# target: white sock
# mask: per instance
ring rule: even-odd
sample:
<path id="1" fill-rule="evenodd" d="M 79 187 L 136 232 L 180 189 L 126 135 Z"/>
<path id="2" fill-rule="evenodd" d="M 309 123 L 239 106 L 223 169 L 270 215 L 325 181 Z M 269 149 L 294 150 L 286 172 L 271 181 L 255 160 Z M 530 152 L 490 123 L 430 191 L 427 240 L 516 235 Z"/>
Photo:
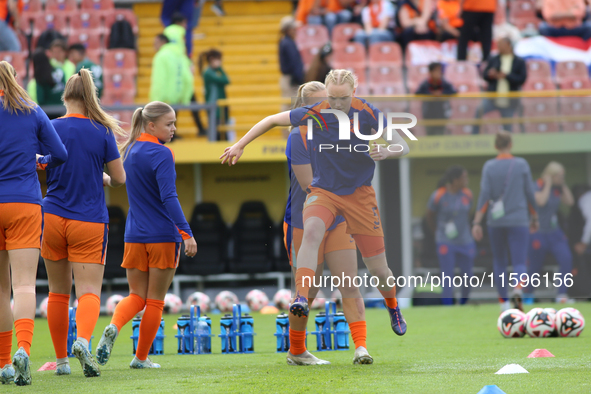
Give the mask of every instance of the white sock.
<path id="1" fill-rule="evenodd" d="M 69 360 L 68 357 L 64 357 L 66 358 L 61 358 L 56 360 L 57 367 L 65 364 L 69 364 Z"/>
<path id="2" fill-rule="evenodd" d="M 86 338 L 79 337 L 78 336 L 77 341 L 84 345 L 85 348 L 88 349 L 89 343 L 88 344 L 88 340 L 84 339 Z"/>

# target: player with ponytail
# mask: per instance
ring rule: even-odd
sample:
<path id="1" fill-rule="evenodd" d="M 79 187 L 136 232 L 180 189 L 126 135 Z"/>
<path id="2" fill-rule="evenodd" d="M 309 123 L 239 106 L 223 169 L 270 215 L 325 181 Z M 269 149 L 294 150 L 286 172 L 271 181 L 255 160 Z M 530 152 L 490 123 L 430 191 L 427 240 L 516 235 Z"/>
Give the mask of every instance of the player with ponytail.
<path id="1" fill-rule="evenodd" d="M 41 254 L 45 261 L 49 283 L 48 323 L 57 359 L 56 375 L 69 375 L 71 371 L 67 355 L 70 350 L 79 360 L 86 377 L 100 376 L 100 368 L 89 351 L 89 342 L 100 313 L 100 299 L 107 245 L 109 220 L 104 193 L 104 186 L 119 187 L 125 183 L 126 178 L 115 137 L 125 135 L 118 122 L 100 107 L 92 74 L 88 69 L 82 69 L 67 80 L 63 98 L 67 112 L 65 116 L 51 121 L 70 154 L 68 161 L 61 167 L 47 170 L 47 193 L 43 203 L 44 213 L 44 224 Z M 78 304 L 76 315 L 77 338 L 71 349 L 67 349 L 68 322 L 72 275 L 75 279 Z M 105 164 L 109 174 L 103 172 Z"/>
<path id="2" fill-rule="evenodd" d="M 41 192 L 36 170 L 36 156 L 38 165 L 48 168 L 58 167 L 68 159 L 68 153 L 47 116 L 30 98 L 24 89 L 18 85 L 14 69 L 7 61 L 0 61 L 0 317 L 0 383 L 5 384 L 13 381 L 20 386 L 32 384 L 29 358 L 34 328 L 34 319 L 36 310 L 35 285 L 39 254 L 42 223 Z M 13 326 L 13 318 L 18 349 L 11 361 Z M 45 156 L 37 155 L 41 144 L 48 150 Z M 11 286 L 14 294 L 14 312 L 10 308 Z"/>
<path id="3" fill-rule="evenodd" d="M 165 296 L 178 266 L 182 241 L 184 240 L 185 254 L 191 258 L 197 253 L 197 245 L 179 204 L 175 183 L 176 177 L 173 151 L 164 145 L 174 136 L 176 116 L 172 107 L 165 103 L 154 101 L 135 111 L 132 120 L 132 131 L 121 151 L 127 176 L 127 190 L 129 205 L 125 234 L 125 247 L 122 267 L 126 269 L 131 294 L 117 305 L 110 324 L 105 329 L 97 347 L 97 359 L 101 365 L 107 364 L 113 345 L 122 327 L 146 307 L 140 327 L 136 355 L 129 366 L 134 369 L 149 368 L 160 368 L 159 364 L 153 363 L 147 356 L 160 325 Z"/>

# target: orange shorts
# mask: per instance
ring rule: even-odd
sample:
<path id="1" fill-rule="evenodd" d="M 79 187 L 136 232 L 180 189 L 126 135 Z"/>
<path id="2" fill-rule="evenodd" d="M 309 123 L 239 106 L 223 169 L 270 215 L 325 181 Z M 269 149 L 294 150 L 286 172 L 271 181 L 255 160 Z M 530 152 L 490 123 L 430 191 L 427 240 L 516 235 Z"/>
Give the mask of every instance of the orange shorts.
<path id="1" fill-rule="evenodd" d="M 181 243 L 171 242 L 165 243 L 125 243 L 124 255 L 123 260 L 122 267 L 128 269 L 137 269 L 146 273 L 149 268 L 168 269 L 172 268 L 175 269 L 178 267 L 181 248 Z"/>
<path id="2" fill-rule="evenodd" d="M 361 186 L 355 190 L 353 194 L 340 196 L 325 190 L 314 187 L 310 187 L 310 192 L 307 197 L 304 206 L 303 217 L 304 215 L 304 223 L 308 217 L 315 216 L 307 208 L 315 206 L 319 206 L 327 208 L 333 215 L 331 223 L 329 218 L 323 218 L 328 229 L 331 226 L 336 216 L 340 215 L 345 218 L 347 226 L 347 234 L 383 237 L 383 231 L 382 227 L 374 189 L 370 186 Z"/>
<path id="3" fill-rule="evenodd" d="M 322 264 L 325 260 L 324 256 L 328 253 L 341 250 L 356 250 L 356 245 L 351 235 L 346 233 L 346 224 L 343 222 L 338 225 L 332 230 L 326 232 L 318 251 L 318 265 Z M 290 265 L 297 268 L 297 261 L 296 257 L 301 245 L 303 237 L 303 229 L 296 228 L 292 228 L 292 232 L 291 249 L 288 254 L 289 255 Z"/>
<path id="4" fill-rule="evenodd" d="M 42 241 L 41 256 L 46 259 L 54 261 L 62 260 L 67 258 L 70 262 L 82 263 L 105 264 L 109 228 L 107 223 L 99 223 L 80 221 L 65 218 L 49 213 L 44 213 L 44 225 Z"/>
<path id="5" fill-rule="evenodd" d="M 42 215 L 42 209 L 39 204 L 25 203 L 0 203 L 0 250 L 9 250 L 35 248 L 39 249 L 41 245 L 41 240 L 42 224 L 43 220 Z"/>

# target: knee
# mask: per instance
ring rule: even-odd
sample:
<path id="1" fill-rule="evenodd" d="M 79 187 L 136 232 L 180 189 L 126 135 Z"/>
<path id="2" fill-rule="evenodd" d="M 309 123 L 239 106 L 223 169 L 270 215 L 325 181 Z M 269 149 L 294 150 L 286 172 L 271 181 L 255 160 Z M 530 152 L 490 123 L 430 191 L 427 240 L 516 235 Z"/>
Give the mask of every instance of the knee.
<path id="1" fill-rule="evenodd" d="M 302 244 L 306 243 L 309 247 L 310 246 L 318 247 L 321 243 L 325 233 L 324 227 L 322 223 L 313 223 L 305 227 L 302 239 Z"/>
<path id="2" fill-rule="evenodd" d="M 392 272 L 389 268 L 388 266 L 384 265 L 385 266 L 375 267 L 369 268 L 370 274 L 373 276 L 377 277 L 380 281 L 385 280 L 387 280 L 388 277 L 392 276 Z"/>

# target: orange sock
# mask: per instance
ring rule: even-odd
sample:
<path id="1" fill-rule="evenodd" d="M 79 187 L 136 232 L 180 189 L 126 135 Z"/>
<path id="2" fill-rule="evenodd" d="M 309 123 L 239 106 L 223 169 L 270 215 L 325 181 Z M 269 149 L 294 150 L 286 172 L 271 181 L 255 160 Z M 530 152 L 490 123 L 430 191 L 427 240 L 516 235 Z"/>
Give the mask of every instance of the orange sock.
<path id="1" fill-rule="evenodd" d="M 367 349 L 366 341 L 367 335 L 367 330 L 366 321 L 357 321 L 349 324 L 350 329 L 352 338 L 356 348 L 361 346 Z"/>
<path id="2" fill-rule="evenodd" d="M 77 337 L 87 339 L 85 340 L 90 341 L 100 313 L 100 298 L 96 295 L 91 293 L 87 293 L 80 297 L 76 315 Z"/>
<path id="3" fill-rule="evenodd" d="M 69 323 L 69 308 L 70 294 L 60 294 L 50 292 L 48 301 L 47 314 L 48 325 L 57 359 L 66 358 L 68 353 L 67 348 L 67 339 Z"/>
<path id="4" fill-rule="evenodd" d="M 4 332 L 0 332 L 0 369 L 2 368 L 7 364 L 11 364 L 12 360 L 11 361 L 12 345 L 12 340 L 13 330 Z"/>
<path id="5" fill-rule="evenodd" d="M 146 299 L 146 310 L 143 316 L 140 325 L 140 329 L 136 357 L 142 361 L 146 360 L 151 347 L 161 322 L 162 313 L 164 305 L 164 301 L 151 299 Z"/>
<path id="6" fill-rule="evenodd" d="M 312 282 L 315 275 L 315 271 L 309 268 L 297 268 L 296 273 L 296 277 L 295 281 L 297 294 L 306 298 L 308 298 L 310 287 L 312 287 Z M 305 280 L 302 278 L 306 277 Z"/>
<path id="7" fill-rule="evenodd" d="M 124 298 L 117 306 L 111 321 L 111 323 L 117 326 L 118 331 L 121 331 L 121 328 L 137 315 L 141 311 L 142 311 L 146 304 L 145 300 L 137 295 L 132 293 L 127 297 Z"/>
<path id="8" fill-rule="evenodd" d="M 305 339 L 306 339 L 306 330 L 300 331 L 295 330 L 291 328 L 289 330 L 290 350 L 289 350 L 292 355 L 299 355 L 306 351 Z"/>
<path id="9" fill-rule="evenodd" d="M 23 347 L 27 354 L 30 355 L 30 350 L 33 337 L 34 327 L 34 319 L 19 319 L 14 322 L 18 348 Z"/>
<path id="10" fill-rule="evenodd" d="M 396 286 L 391 289 L 386 291 L 387 290 L 379 290 L 383 297 L 384 297 L 386 305 L 390 308 L 392 309 L 397 307 L 396 290 Z"/>

